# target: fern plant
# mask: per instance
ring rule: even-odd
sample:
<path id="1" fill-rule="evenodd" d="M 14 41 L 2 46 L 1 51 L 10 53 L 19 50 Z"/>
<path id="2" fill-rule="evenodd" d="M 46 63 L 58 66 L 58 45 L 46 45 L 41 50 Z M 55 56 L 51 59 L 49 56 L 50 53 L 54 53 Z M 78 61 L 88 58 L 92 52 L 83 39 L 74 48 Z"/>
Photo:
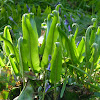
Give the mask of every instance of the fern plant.
<path id="1" fill-rule="evenodd" d="M 58 98 L 59 92 L 58 94 L 57 89 L 62 82 L 63 84 L 62 89 L 60 94 L 60 98 L 62 98 L 65 90 L 66 90 L 66 84 L 75 85 L 80 85 L 90 89 L 90 90 L 98 92 L 100 89 L 98 81 L 98 75 L 96 75 L 99 70 L 99 66 L 100 46 L 99 42 L 100 33 L 100 29 L 97 25 L 97 21 L 96 18 L 92 19 L 93 23 L 93 25 L 87 28 L 85 36 L 83 36 L 78 46 L 76 41 L 79 28 L 78 24 L 74 23 L 72 27 L 76 26 L 76 29 L 73 35 L 71 31 L 70 27 L 66 28 L 63 28 L 63 19 L 62 21 L 60 15 L 59 11 L 59 7 L 62 8 L 61 4 L 58 4 L 55 10 L 54 9 L 50 15 L 49 13 L 45 23 L 46 25 L 44 38 L 43 42 L 40 47 L 39 45 L 38 47 L 38 34 L 37 27 L 35 19 L 35 15 L 32 13 L 28 13 L 23 15 L 22 18 L 22 30 L 23 34 L 18 40 L 17 46 L 13 44 L 12 39 L 10 33 L 11 27 L 7 25 L 4 29 L 4 33 L 0 33 L 0 41 L 3 41 L 4 45 L 4 50 L 8 59 L 9 60 L 15 75 L 20 77 L 23 81 L 24 88 L 23 89 L 20 94 L 18 98 L 19 100 L 24 99 L 26 98 L 31 100 L 36 98 L 32 97 L 39 96 L 38 97 L 43 99 L 44 100 L 47 93 L 51 91 L 52 90 L 54 90 L 54 94 L 53 96 L 54 100 Z M 0 56 L 0 64 L 1 66 L 5 66 L 5 64 L 1 58 Z M 36 89 L 34 86 L 33 88 L 34 82 L 35 80 Z M 67 35 L 66 32 L 70 32 Z M 37 91 L 38 89 L 38 94 L 37 93 L 36 95 Z M 24 94 L 28 94 L 27 96 Z M 70 31 L 67 30 L 69 29 Z M 39 77 L 42 76 L 41 78 Z"/>

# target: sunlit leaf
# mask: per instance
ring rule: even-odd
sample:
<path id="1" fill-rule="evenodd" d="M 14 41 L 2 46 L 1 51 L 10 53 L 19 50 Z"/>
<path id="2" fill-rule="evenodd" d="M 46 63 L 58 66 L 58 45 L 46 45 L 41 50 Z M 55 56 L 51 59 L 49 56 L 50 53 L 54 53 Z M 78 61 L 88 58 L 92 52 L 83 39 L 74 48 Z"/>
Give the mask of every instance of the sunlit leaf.
<path id="1" fill-rule="evenodd" d="M 24 75 L 24 71 L 28 71 L 28 67 L 27 62 L 25 59 L 26 56 L 25 55 L 24 49 L 25 49 L 23 45 L 23 39 L 20 37 L 18 41 L 19 51 L 19 60 L 20 68 L 20 72 L 22 75 L 23 76 Z"/>
<path id="2" fill-rule="evenodd" d="M 65 38 L 65 47 L 69 56 L 71 59 L 74 65 L 75 64 L 77 63 L 77 58 L 76 58 L 74 50 L 70 40 L 64 32 L 65 31 L 61 30 L 60 25 L 57 26 L 60 36 Z"/>
<path id="3" fill-rule="evenodd" d="M 4 37 L 10 41 L 12 44 L 12 41 L 11 36 L 9 30 L 12 28 L 10 26 L 6 26 L 4 29 Z M 9 47 L 8 47 L 6 42 L 4 40 L 4 48 L 7 55 L 7 57 L 10 53 Z"/>
<path id="4" fill-rule="evenodd" d="M 96 18 L 92 18 L 93 24 L 93 28 L 95 29 L 92 29 L 90 37 L 90 41 L 89 42 L 90 46 L 95 42 L 95 38 L 97 25 L 97 19 Z"/>
<path id="5" fill-rule="evenodd" d="M 84 58 L 82 54 L 85 52 L 85 42 L 83 38 L 82 39 L 79 44 L 78 47 L 78 51 L 79 55 L 78 60 L 79 61 L 81 62 L 83 59 Z"/>
<path id="6" fill-rule="evenodd" d="M 53 56 L 51 62 L 51 72 L 50 76 L 52 84 L 53 83 L 58 83 L 56 82 L 60 81 L 60 76 L 62 68 L 62 55 L 61 44 L 58 42 L 56 42 L 56 44 Z"/>
<path id="7" fill-rule="evenodd" d="M 22 18 L 22 23 L 23 37 L 23 46 L 25 49 L 24 50 L 26 58 L 25 59 L 30 67 L 33 69 L 31 70 L 38 71 L 40 70 L 39 63 L 38 47 L 38 35 L 36 25 L 34 18 L 34 14 L 32 13 L 28 14 L 24 14 Z"/>
<path id="8" fill-rule="evenodd" d="M 89 26 L 86 31 L 85 40 L 85 50 L 86 62 L 86 67 L 90 67 L 87 65 L 89 64 L 89 60 L 91 56 L 91 52 L 89 43 L 90 39 L 90 35 L 89 35 L 91 31 L 91 30 L 93 27 L 94 26 Z"/>
<path id="9" fill-rule="evenodd" d="M 56 42 L 58 36 L 58 32 L 55 33 L 57 34 L 55 35 L 54 36 L 55 32 L 56 31 L 57 31 L 56 26 L 56 25 L 58 21 L 58 13 L 55 9 L 53 12 L 54 15 L 51 25 L 48 36 L 46 42 L 46 46 L 45 47 L 43 56 L 41 64 L 42 67 L 48 64 L 48 56 L 52 54 L 53 49 L 54 45 L 54 42 Z"/>

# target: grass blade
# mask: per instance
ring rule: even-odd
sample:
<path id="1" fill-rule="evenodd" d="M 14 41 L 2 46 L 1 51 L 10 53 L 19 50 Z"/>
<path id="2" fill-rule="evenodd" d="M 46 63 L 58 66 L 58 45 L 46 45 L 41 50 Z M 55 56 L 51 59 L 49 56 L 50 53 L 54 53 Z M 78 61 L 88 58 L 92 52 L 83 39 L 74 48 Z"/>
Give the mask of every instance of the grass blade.
<path id="1" fill-rule="evenodd" d="M 62 89 L 61 88 L 60 98 L 62 98 L 65 90 L 67 81 L 67 76 L 64 81 Z"/>

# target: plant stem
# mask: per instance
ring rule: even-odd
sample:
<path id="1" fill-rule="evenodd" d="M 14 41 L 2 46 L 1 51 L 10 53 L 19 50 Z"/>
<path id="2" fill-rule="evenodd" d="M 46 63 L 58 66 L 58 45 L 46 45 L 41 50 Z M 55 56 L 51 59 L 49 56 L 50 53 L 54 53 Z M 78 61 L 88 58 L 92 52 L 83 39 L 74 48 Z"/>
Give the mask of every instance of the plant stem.
<path id="1" fill-rule="evenodd" d="M 44 69 L 45 70 L 44 77 L 44 88 L 43 95 L 43 99 L 42 100 L 46 99 L 45 98 L 45 88 L 47 87 L 45 87 L 47 75 L 46 74 L 46 70 Z"/>
<path id="2" fill-rule="evenodd" d="M 54 100 L 57 100 L 57 96 L 56 89 L 56 81 L 54 84 Z"/>
<path id="3" fill-rule="evenodd" d="M 44 100 L 45 96 L 45 85 L 44 83 L 44 87 L 43 96 L 43 100 Z"/>

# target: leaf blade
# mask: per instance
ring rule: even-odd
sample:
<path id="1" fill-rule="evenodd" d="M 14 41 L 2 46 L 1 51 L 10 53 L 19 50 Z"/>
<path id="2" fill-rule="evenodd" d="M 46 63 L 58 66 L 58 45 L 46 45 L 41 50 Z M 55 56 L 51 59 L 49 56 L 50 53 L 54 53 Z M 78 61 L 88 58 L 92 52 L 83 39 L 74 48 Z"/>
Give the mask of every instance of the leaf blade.
<path id="1" fill-rule="evenodd" d="M 62 68 L 62 52 L 60 43 L 58 43 L 60 42 L 56 43 L 56 45 L 53 56 L 51 62 L 51 72 L 50 76 L 51 80 L 52 83 L 56 83 L 60 80 L 60 76 Z"/>

